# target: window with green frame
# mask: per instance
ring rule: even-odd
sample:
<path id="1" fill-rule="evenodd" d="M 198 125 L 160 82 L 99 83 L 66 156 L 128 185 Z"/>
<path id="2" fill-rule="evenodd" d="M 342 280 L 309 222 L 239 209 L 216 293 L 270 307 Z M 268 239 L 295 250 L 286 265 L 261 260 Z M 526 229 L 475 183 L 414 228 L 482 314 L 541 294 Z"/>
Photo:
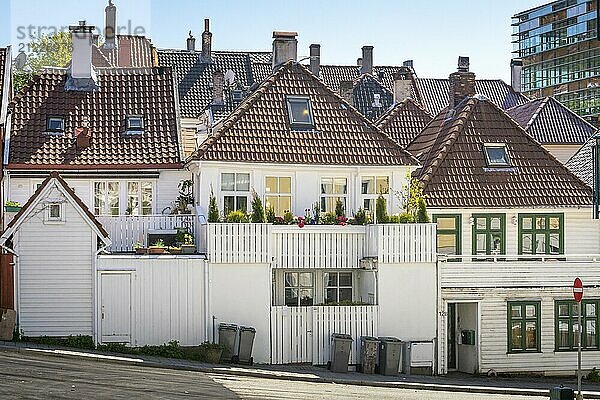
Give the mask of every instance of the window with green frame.
<path id="1" fill-rule="evenodd" d="M 437 249 L 438 253 L 449 255 L 461 255 L 461 214 L 439 214 L 437 215 L 433 214 L 433 222 L 437 224 Z"/>
<path id="2" fill-rule="evenodd" d="M 521 352 L 540 352 L 540 301 L 508 301 L 508 314 L 507 318 L 508 324 L 508 353 Z"/>
<path id="3" fill-rule="evenodd" d="M 558 351 L 568 351 L 577 350 L 578 344 L 578 320 L 579 304 L 572 300 L 559 300 L 555 302 L 555 349 Z M 582 349 L 600 349 L 600 344 L 597 330 L 599 315 L 600 300 L 596 299 L 594 300 L 583 300 L 581 304 L 583 313 L 581 318 L 582 326 Z"/>
<path id="4" fill-rule="evenodd" d="M 519 254 L 564 254 L 564 214 L 518 214 L 519 242 Z"/>
<path id="5" fill-rule="evenodd" d="M 472 243 L 472 254 L 475 255 L 505 254 L 505 234 L 506 218 L 505 214 L 473 214 Z"/>

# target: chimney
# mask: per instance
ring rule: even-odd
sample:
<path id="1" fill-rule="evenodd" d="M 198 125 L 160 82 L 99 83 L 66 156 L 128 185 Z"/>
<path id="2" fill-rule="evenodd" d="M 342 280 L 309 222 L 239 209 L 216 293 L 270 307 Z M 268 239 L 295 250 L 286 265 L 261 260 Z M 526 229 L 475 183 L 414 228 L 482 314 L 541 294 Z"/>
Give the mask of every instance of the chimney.
<path id="1" fill-rule="evenodd" d="M 352 81 L 340 81 L 339 86 L 339 93 L 341 97 L 349 103 L 349 104 L 354 105 L 354 97 L 353 95 L 354 85 Z"/>
<path id="2" fill-rule="evenodd" d="M 413 60 L 406 60 L 403 62 L 403 66 L 406 67 L 411 68 L 409 69 L 414 70 Z"/>
<path id="3" fill-rule="evenodd" d="M 209 29 L 209 19 L 204 19 L 204 30 L 202 34 L 202 39 L 201 62 L 204 63 L 212 63 L 211 45 L 212 47 L 212 34 Z"/>
<path id="4" fill-rule="evenodd" d="M 116 43 L 116 14 L 117 10 L 115 5 L 112 2 L 112 0 L 109 0 L 109 4 L 105 9 L 105 31 L 104 33 L 105 37 L 105 41 L 102 47 L 109 50 L 116 48 L 117 44 Z"/>
<path id="5" fill-rule="evenodd" d="M 310 69 L 313 74 L 318 77 L 320 73 L 320 45 L 318 44 L 311 44 L 309 48 L 310 48 Z"/>
<path id="6" fill-rule="evenodd" d="M 91 136 L 91 131 L 89 127 L 80 127 L 74 129 L 74 135 L 76 139 L 76 149 L 82 149 L 86 148 L 90 146 Z"/>
<path id="7" fill-rule="evenodd" d="M 125 37 L 121 37 L 120 44 L 118 51 L 118 67 L 132 67 L 131 58 L 131 41 L 129 37 L 123 36 Z"/>
<path id="8" fill-rule="evenodd" d="M 411 78 L 412 72 L 410 68 L 405 66 L 399 68 L 398 72 L 397 72 L 392 75 L 394 83 L 394 102 L 399 103 L 411 97 L 412 97 L 412 80 Z"/>
<path id="9" fill-rule="evenodd" d="M 272 66 L 274 71 L 284 63 L 290 60 L 297 61 L 297 33 L 295 32 L 273 31 L 273 47 Z"/>
<path id="10" fill-rule="evenodd" d="M 523 63 L 521 59 L 511 59 L 511 85 L 514 91 L 521 92 L 521 79 L 522 69 Z"/>
<path id="11" fill-rule="evenodd" d="M 466 98 L 471 97 L 475 95 L 475 75 L 473 72 L 469 72 L 469 57 L 459 57 L 458 62 L 458 71 L 450 74 L 449 79 L 449 103 L 450 109 L 453 109 Z"/>
<path id="12" fill-rule="evenodd" d="M 85 21 L 80 21 L 78 26 L 70 26 L 69 28 L 71 32 L 73 54 L 72 52 L 71 74 L 70 74 L 73 79 L 91 79 L 93 75 L 92 62 L 92 54 L 93 34 L 94 26 L 87 26 Z"/>
<path id="13" fill-rule="evenodd" d="M 195 39 L 193 35 L 191 29 L 189 32 L 189 36 L 187 39 L 187 50 L 191 52 L 194 52 L 195 50 Z"/>
<path id="14" fill-rule="evenodd" d="M 218 70 L 213 73 L 213 99 L 211 104 L 215 106 L 220 106 L 224 104 L 224 82 L 225 80 L 223 71 Z"/>
<path id="15" fill-rule="evenodd" d="M 373 68 L 373 46 L 363 46 L 362 49 L 362 57 L 361 74 L 372 74 Z"/>
<path id="16" fill-rule="evenodd" d="M 358 58 L 357 59 L 357 66 L 361 68 L 362 68 L 362 58 L 360 57 Z"/>

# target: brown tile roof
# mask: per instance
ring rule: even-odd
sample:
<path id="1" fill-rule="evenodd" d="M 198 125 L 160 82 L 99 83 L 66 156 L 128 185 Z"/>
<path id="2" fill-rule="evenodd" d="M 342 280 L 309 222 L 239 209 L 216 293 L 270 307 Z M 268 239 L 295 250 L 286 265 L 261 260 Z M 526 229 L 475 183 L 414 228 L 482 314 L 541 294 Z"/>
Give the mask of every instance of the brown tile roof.
<path id="1" fill-rule="evenodd" d="M 337 165 L 415 165 L 416 160 L 379 130 L 353 107 L 347 103 L 309 72 L 307 68 L 295 62 L 287 62 L 258 87 L 222 124 L 214 135 L 208 138 L 200 147 L 192 159 L 201 160 L 267 163 Z M 315 130 L 292 130 L 289 123 L 286 101 L 286 95 L 309 96 L 314 119 Z"/>
<path id="2" fill-rule="evenodd" d="M 114 49 L 106 49 L 102 46 L 93 46 L 92 60 L 95 67 L 123 67 L 146 68 L 153 67 L 158 65 L 156 55 L 156 51 L 150 40 L 144 36 L 128 35 L 117 35 L 117 47 Z M 129 46 L 129 57 L 126 59 L 122 59 L 124 51 Z"/>
<path id="3" fill-rule="evenodd" d="M 409 144 L 408 148 L 424 165 L 415 175 L 423 182 L 428 204 L 432 207 L 482 207 L 486 208 L 588 206 L 592 204 L 592 192 L 586 185 L 525 132 L 514 120 L 489 100 L 477 96 L 469 99 L 449 118 L 446 109 L 438 114 L 428 127 Z M 488 168 L 483 151 L 483 143 L 505 143 L 512 164 L 511 168 Z"/>
<path id="4" fill-rule="evenodd" d="M 410 98 L 402 102 L 396 104 L 376 121 L 377 127 L 402 146 L 405 147 L 422 131 L 433 118 L 433 117 L 413 100 Z"/>
<path id="5" fill-rule="evenodd" d="M 41 193 L 50 182 L 52 179 L 56 179 L 58 183 L 62 186 L 69 195 L 97 228 L 104 238 L 108 238 L 110 236 L 103 226 L 83 202 L 62 178 L 58 172 L 52 171 L 46 179 L 38 187 L 34 193 L 21 208 L 6 227 L 6 231 L 14 226 L 23 215 L 27 213 L 30 206 L 34 203 Z"/>
<path id="6" fill-rule="evenodd" d="M 582 144 L 595 133 L 596 128 L 572 111 L 552 97 L 547 97 L 536 99 L 518 106 L 508 109 L 507 113 L 514 119 L 532 136 L 538 141 L 543 144 Z"/>
<path id="7" fill-rule="evenodd" d="M 579 149 L 565 164 L 569 169 L 589 186 L 593 188 L 594 184 L 594 165 L 593 152 L 597 136 L 600 135 L 600 131 L 587 140 L 585 144 L 579 148 Z"/>
<path id="8" fill-rule="evenodd" d="M 65 91 L 66 69 L 49 70 L 36 75 L 27 86 L 12 102 L 12 126 L 9 145 L 9 168 L 63 169 L 96 168 L 130 169 L 135 168 L 177 168 L 181 166 L 180 146 L 178 137 L 173 77 L 170 68 L 157 67 L 149 69 L 99 69 L 97 73 L 98 92 Z M 144 134 L 124 134 L 126 119 L 130 115 L 140 115 L 144 117 Z M 63 135 L 53 135 L 46 133 L 46 120 L 47 116 L 63 116 L 65 121 L 65 131 Z M 92 133 L 89 147 L 77 149 L 74 130 L 88 123 Z"/>

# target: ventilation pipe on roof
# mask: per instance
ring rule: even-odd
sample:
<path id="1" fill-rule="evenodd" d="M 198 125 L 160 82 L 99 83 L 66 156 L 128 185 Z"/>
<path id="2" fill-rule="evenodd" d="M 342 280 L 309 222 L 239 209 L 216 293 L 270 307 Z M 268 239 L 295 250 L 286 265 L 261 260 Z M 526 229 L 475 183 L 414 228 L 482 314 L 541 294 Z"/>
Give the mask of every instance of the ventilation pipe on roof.
<path id="1" fill-rule="evenodd" d="M 404 66 L 399 68 L 398 72 L 397 72 L 392 75 L 394 82 L 394 102 L 399 103 L 413 96 L 411 88 L 412 86 L 411 71 L 409 67 Z"/>
<path id="2" fill-rule="evenodd" d="M 310 69 L 313 74 L 318 77 L 320 73 L 320 45 L 318 44 L 311 44 L 309 48 L 310 48 Z"/>
<path id="3" fill-rule="evenodd" d="M 354 97 L 353 95 L 354 85 L 352 81 L 340 81 L 339 88 L 339 93 L 341 97 L 349 103 L 349 104 L 354 105 Z"/>
<path id="4" fill-rule="evenodd" d="M 109 50 L 116 48 L 117 44 L 116 43 L 116 13 L 117 11 L 116 7 L 112 2 L 112 0 L 109 0 L 109 4 L 105 9 L 105 33 L 104 31 L 105 41 L 102 48 Z"/>
<path id="5" fill-rule="evenodd" d="M 511 85 L 513 89 L 517 92 L 521 92 L 521 79 L 522 69 L 523 63 L 521 59 L 512 59 L 510 64 L 511 68 Z"/>
<path id="6" fill-rule="evenodd" d="M 405 60 L 403 63 L 403 67 L 411 68 L 410 69 L 411 71 L 414 70 L 414 64 L 413 60 Z"/>
<path id="7" fill-rule="evenodd" d="M 469 72 L 469 57 L 458 57 L 458 71 L 449 75 L 449 108 L 453 109 L 465 99 L 475 95 L 475 75 L 473 72 Z"/>
<path id="8" fill-rule="evenodd" d="M 363 46 L 362 49 L 362 57 L 361 74 L 372 74 L 373 70 L 373 46 Z"/>
<path id="9" fill-rule="evenodd" d="M 358 57 L 360 58 L 357 58 L 357 66 L 360 68 L 362 68 L 362 57 Z"/>
<path id="10" fill-rule="evenodd" d="M 293 32 L 273 31 L 273 45 L 272 66 L 274 71 L 276 69 L 289 60 L 297 61 L 297 32 Z"/>
<path id="11" fill-rule="evenodd" d="M 224 103 L 224 84 L 225 80 L 223 71 L 218 70 L 213 73 L 213 95 L 212 106 L 222 106 Z"/>
<path id="12" fill-rule="evenodd" d="M 201 58 L 201 62 L 206 63 L 211 63 L 212 61 L 211 46 L 212 48 L 212 34 L 210 31 L 209 26 L 210 24 L 209 19 L 204 19 L 204 30 L 202 34 L 202 43 Z"/>
<path id="13" fill-rule="evenodd" d="M 195 50 L 195 44 L 196 40 L 192 34 L 192 33 L 191 29 L 189 32 L 189 36 L 187 39 L 187 50 L 191 52 L 194 52 Z"/>

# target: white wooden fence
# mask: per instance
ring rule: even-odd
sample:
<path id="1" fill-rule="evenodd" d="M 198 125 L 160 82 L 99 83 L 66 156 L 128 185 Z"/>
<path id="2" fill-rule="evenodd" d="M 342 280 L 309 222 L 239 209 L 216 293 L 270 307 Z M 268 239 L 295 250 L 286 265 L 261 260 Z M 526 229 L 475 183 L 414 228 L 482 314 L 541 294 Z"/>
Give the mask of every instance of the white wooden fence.
<path id="1" fill-rule="evenodd" d="M 331 341 L 331 335 L 335 333 L 348 334 L 354 339 L 350 356 L 350 364 L 358 364 L 360 360 L 360 336 L 378 336 L 378 305 L 369 306 L 325 306 L 295 307 L 277 306 L 271 307 L 271 360 L 272 364 L 305 363 L 309 362 L 315 365 L 323 365 L 330 361 Z"/>
<path id="2" fill-rule="evenodd" d="M 131 215 L 109 216 L 98 216 L 97 218 L 109 234 L 112 243 L 108 250 L 111 252 L 130 252 L 134 250 L 133 246 L 137 242 L 147 245 L 147 235 L 149 230 L 172 230 L 178 228 L 188 228 L 191 232 L 195 232 L 195 220 L 196 216 L 191 214 L 183 215 L 151 215 L 135 216 Z"/>
<path id="3" fill-rule="evenodd" d="M 207 250 L 208 258 L 211 263 L 271 263 L 270 240 L 272 224 L 242 223 L 216 223 L 214 224 L 208 224 Z"/>
<path id="4" fill-rule="evenodd" d="M 437 255 L 436 232 L 436 224 L 380 224 L 366 226 L 367 232 L 367 255 L 378 258 L 379 263 L 422 263 L 420 262 L 432 263 L 436 262 Z"/>
<path id="5" fill-rule="evenodd" d="M 295 226 L 273 226 L 273 231 L 275 266 L 279 268 L 359 268 L 361 259 L 364 253 L 365 239 L 365 228 L 361 226 L 331 226 L 319 225 L 317 226 L 306 226 L 302 229 Z"/>

